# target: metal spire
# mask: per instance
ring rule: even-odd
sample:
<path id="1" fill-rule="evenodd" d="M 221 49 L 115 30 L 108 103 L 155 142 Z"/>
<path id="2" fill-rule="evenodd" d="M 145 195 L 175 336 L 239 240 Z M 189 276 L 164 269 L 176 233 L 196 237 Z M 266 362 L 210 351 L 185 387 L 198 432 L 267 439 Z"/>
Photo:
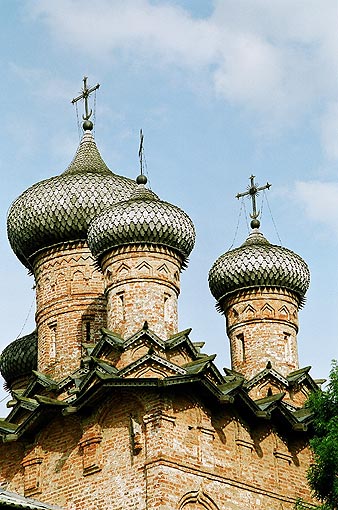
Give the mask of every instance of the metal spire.
<path id="1" fill-rule="evenodd" d="M 140 170 L 142 176 L 143 174 L 143 151 L 144 151 L 143 147 L 143 143 L 144 137 L 142 129 L 140 129 L 140 137 L 139 154 L 138 152 L 140 163 Z"/>
<path id="2" fill-rule="evenodd" d="M 143 158 L 144 150 L 143 145 L 144 137 L 142 129 L 140 129 L 140 141 L 139 150 L 138 154 L 140 163 L 140 174 L 136 179 L 137 184 L 143 184 L 143 185 L 147 183 L 147 178 L 143 173 Z"/>
<path id="3" fill-rule="evenodd" d="M 83 124 L 83 129 L 86 130 L 92 130 L 93 128 L 93 123 L 89 120 L 92 114 L 92 109 L 89 110 L 88 103 L 88 99 L 89 95 L 100 87 L 100 83 L 97 83 L 94 87 L 88 88 L 87 83 L 87 79 L 89 78 L 85 76 L 83 79 L 83 88 L 81 94 L 75 98 L 72 99 L 72 104 L 74 104 L 83 98 L 84 102 L 85 113 L 82 117 L 84 121 Z"/>
<path id="4" fill-rule="evenodd" d="M 251 174 L 250 179 L 251 183 L 248 187 L 248 192 L 238 193 L 236 196 L 237 200 L 242 197 L 247 196 L 251 197 L 252 203 L 252 214 L 249 215 L 252 219 L 251 224 L 250 223 L 252 229 L 259 228 L 260 222 L 258 219 L 260 212 L 256 206 L 256 197 L 260 191 L 271 188 L 271 184 L 267 183 L 265 186 L 258 187 L 258 185 L 254 183 L 255 176 Z"/>

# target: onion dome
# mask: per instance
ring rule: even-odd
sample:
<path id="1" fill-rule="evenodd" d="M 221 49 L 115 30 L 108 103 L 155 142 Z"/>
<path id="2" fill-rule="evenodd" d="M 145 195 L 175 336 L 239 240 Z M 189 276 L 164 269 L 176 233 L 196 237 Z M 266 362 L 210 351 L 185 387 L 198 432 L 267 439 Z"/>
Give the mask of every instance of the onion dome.
<path id="1" fill-rule="evenodd" d="M 167 246 L 175 250 L 181 254 L 185 262 L 193 248 L 195 240 L 195 231 L 193 223 L 187 214 L 179 208 L 167 202 L 162 201 L 151 191 L 144 186 L 148 180 L 141 174 L 137 179 L 138 185 L 129 199 L 114 205 L 97 216 L 90 225 L 88 233 L 88 244 L 94 256 L 99 259 L 106 251 L 119 246 L 134 244 L 151 244 Z"/>
<path id="2" fill-rule="evenodd" d="M 32 186 L 22 193 L 14 202 L 9 211 L 7 223 L 8 237 L 13 250 L 19 259 L 27 268 L 31 269 L 32 256 L 38 251 L 56 244 L 73 241 L 86 239 L 88 226 L 91 221 L 95 217 L 107 207 L 117 202 L 128 198 L 135 187 L 134 181 L 112 173 L 102 159 L 90 130 L 92 126 L 92 122 L 88 121 L 84 123 L 85 131 L 75 156 L 71 164 L 61 175 L 44 180 Z"/>
<path id="3" fill-rule="evenodd" d="M 32 370 L 37 370 L 37 333 L 35 331 L 30 334 L 17 339 L 7 346 L 2 352 L 0 356 L 0 370 L 1 374 L 5 380 L 8 387 L 15 381 L 28 376 L 32 373 Z"/>
<path id="4" fill-rule="evenodd" d="M 226 297 L 236 292 L 258 287 L 281 288 L 289 290 L 298 296 L 301 305 L 310 282 L 310 273 L 307 265 L 301 257 L 292 251 L 277 245 L 273 245 L 255 228 L 244 243 L 238 248 L 227 252 L 218 258 L 209 272 L 209 286 L 212 294 L 219 303 Z"/>

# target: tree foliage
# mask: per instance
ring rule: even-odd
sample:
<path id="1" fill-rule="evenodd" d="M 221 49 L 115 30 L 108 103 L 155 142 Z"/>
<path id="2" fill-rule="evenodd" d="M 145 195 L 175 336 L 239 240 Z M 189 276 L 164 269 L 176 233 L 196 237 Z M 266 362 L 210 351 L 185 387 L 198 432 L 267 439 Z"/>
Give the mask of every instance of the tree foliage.
<path id="1" fill-rule="evenodd" d="M 338 510 L 338 363 L 334 361 L 330 375 L 330 380 L 325 391 L 314 392 L 310 397 L 308 403 L 314 414 L 314 436 L 311 440 L 310 443 L 314 456 L 314 464 L 309 468 L 308 475 L 308 481 L 314 495 L 322 504 L 320 508 L 323 510 Z"/>

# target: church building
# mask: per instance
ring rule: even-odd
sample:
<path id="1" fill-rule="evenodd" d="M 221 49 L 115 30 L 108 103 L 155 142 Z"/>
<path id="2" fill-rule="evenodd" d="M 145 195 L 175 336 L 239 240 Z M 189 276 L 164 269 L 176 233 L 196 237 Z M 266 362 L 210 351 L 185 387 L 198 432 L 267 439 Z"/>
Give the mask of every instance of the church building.
<path id="1" fill-rule="evenodd" d="M 209 285 L 219 312 L 225 315 L 232 365 L 222 373 L 203 349 L 204 344 L 190 340 L 190 330 L 179 331 L 177 302 L 180 291 L 180 275 L 195 244 L 195 228 L 185 211 L 165 201 L 147 187 L 147 178 L 142 171 L 135 181 L 113 173 L 103 161 L 92 133 L 93 125 L 88 104 L 91 91 L 85 79 L 82 94 L 85 105 L 82 139 L 72 162 L 63 173 L 32 185 L 15 200 L 9 211 L 7 223 L 9 241 L 16 256 L 34 277 L 36 288 L 36 330 L 9 344 L 0 355 L 0 369 L 11 395 L 7 417 L 0 419 L 0 509 L 82 510 L 292 510 L 299 498 L 314 506 L 305 476 L 312 459 L 309 443 L 312 416 L 305 404 L 309 393 L 319 388 L 307 368 L 299 368 L 297 348 L 298 312 L 303 303 L 310 279 L 308 266 L 300 256 L 286 248 L 271 244 L 261 233 L 255 199 L 259 190 L 252 175 L 249 190 L 253 206 L 251 233 L 242 245 L 219 256 L 209 272 Z"/>

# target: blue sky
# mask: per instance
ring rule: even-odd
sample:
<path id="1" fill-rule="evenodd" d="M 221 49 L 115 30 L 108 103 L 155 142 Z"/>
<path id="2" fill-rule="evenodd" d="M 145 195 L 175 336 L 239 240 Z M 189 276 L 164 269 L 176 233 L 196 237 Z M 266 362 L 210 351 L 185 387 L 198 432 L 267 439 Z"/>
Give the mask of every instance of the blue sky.
<path id="1" fill-rule="evenodd" d="M 81 89 L 83 76 L 88 75 L 90 85 L 102 84 L 97 94 L 95 135 L 101 154 L 112 171 L 135 178 L 139 171 L 138 158 L 139 128 L 144 130 L 147 168 L 152 189 L 162 198 L 182 207 L 193 219 L 197 232 L 197 242 L 187 270 L 183 273 L 180 303 L 180 328 L 192 327 L 191 340 L 206 342 L 205 351 L 218 354 L 218 367 L 230 365 L 223 317 L 216 312 L 207 284 L 208 271 L 218 256 L 229 248 L 234 238 L 241 205 L 234 196 L 248 186 L 250 173 L 256 174 L 259 184 L 272 183 L 268 196 L 273 222 L 267 204 L 263 204 L 262 231 L 272 243 L 279 244 L 274 222 L 283 245 L 300 254 L 310 266 L 312 280 L 305 307 L 300 313 L 299 353 L 301 366 L 312 365 L 312 377 L 327 377 L 332 359 L 338 357 L 338 266 L 338 34 L 337 30 L 338 8 L 336 0 L 214 0 L 123 0 L 60 0 L 56 2 L 11 0 L 2 3 L 0 56 L 2 67 L 1 94 L 2 130 L 0 160 L 2 181 L 0 189 L 1 325 L 0 350 L 19 335 L 31 332 L 34 327 L 34 308 L 26 319 L 34 299 L 33 280 L 11 252 L 6 235 L 6 215 L 11 202 L 31 184 L 62 172 L 72 159 L 79 141 L 76 112 L 70 101 Z M 249 233 L 242 213 L 235 243 L 240 245 Z"/>

